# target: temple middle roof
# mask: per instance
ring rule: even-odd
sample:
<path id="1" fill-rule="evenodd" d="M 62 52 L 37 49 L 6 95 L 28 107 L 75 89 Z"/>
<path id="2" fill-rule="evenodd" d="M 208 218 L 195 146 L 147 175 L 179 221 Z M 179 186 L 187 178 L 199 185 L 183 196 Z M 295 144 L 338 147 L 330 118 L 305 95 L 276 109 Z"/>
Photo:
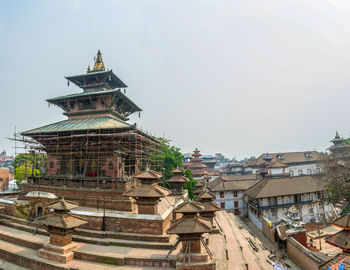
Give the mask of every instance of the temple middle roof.
<path id="1" fill-rule="evenodd" d="M 132 125 L 114 118 L 108 116 L 98 117 L 77 118 L 73 118 L 61 121 L 30 130 L 20 133 L 26 135 L 30 135 L 41 134 L 62 132 L 69 131 L 87 130 L 100 129 L 115 129 L 130 128 Z"/>

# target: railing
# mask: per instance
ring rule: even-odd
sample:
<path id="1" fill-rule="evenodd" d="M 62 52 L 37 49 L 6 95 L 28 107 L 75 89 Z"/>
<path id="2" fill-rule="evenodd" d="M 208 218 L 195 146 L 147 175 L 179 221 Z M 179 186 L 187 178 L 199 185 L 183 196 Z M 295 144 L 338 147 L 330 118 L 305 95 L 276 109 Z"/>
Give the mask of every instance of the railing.
<path id="1" fill-rule="evenodd" d="M 253 202 L 248 202 L 248 205 L 252 207 L 257 210 L 266 210 L 276 208 L 288 208 L 292 206 L 308 204 L 315 202 L 317 202 L 314 200 L 310 200 L 306 201 L 301 201 L 290 203 L 281 204 L 277 204 L 266 206 L 259 206 Z"/>

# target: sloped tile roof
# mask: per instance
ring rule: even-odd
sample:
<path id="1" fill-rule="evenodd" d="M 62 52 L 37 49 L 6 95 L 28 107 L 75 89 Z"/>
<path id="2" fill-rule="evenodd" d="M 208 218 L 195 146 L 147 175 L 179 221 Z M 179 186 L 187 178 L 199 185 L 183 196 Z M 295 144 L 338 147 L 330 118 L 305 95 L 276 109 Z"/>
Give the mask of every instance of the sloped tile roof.
<path id="1" fill-rule="evenodd" d="M 20 133 L 24 135 L 29 135 L 40 134 L 61 132 L 70 131 L 86 130 L 99 129 L 117 129 L 128 128 L 132 126 L 124 122 L 108 116 L 101 117 L 86 117 L 69 119 L 61 121 L 30 130 Z"/>
<path id="2" fill-rule="evenodd" d="M 350 230 L 350 213 L 346 214 L 338 218 L 333 221 L 333 225 L 337 226 L 338 227 L 345 229 Z"/>
<path id="3" fill-rule="evenodd" d="M 179 205 L 175 210 L 175 212 L 180 213 L 198 213 L 203 211 L 204 207 L 205 206 L 201 203 L 192 201 L 193 202 L 185 202 Z"/>
<path id="4" fill-rule="evenodd" d="M 187 234 L 202 233 L 206 233 L 211 231 L 211 226 L 210 221 L 199 216 L 194 216 L 196 217 L 184 217 L 178 220 L 177 220 L 172 224 L 171 225 L 167 231 L 168 234 Z"/>
<path id="5" fill-rule="evenodd" d="M 327 190 L 327 182 L 324 181 L 316 177 L 310 176 L 300 176 L 296 177 L 272 178 L 265 178 L 249 188 L 245 193 L 249 197 L 257 199 L 258 198 L 262 198 L 282 196 L 296 194 L 302 194 L 323 191 Z"/>
<path id="6" fill-rule="evenodd" d="M 171 191 L 154 183 L 155 184 L 149 185 L 141 185 L 141 186 L 129 191 L 125 192 L 124 194 L 125 196 L 134 197 L 138 197 L 159 198 L 164 197 L 170 194 L 172 192 Z"/>

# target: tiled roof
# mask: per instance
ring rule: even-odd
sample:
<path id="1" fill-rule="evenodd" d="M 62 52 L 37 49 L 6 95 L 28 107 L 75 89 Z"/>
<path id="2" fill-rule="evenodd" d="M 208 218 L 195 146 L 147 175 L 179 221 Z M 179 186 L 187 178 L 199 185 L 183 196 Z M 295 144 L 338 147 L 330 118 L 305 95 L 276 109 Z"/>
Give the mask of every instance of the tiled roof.
<path id="1" fill-rule="evenodd" d="M 158 179 L 162 177 L 162 174 L 158 172 L 151 170 L 147 169 L 144 171 L 142 171 L 133 175 L 132 177 L 134 178 L 143 179 Z"/>
<path id="2" fill-rule="evenodd" d="M 306 151 L 304 152 L 296 152 L 276 153 L 269 153 L 268 152 L 268 156 L 272 158 L 272 162 L 277 161 L 278 161 L 282 162 L 286 164 L 290 163 L 305 162 L 317 161 L 321 159 L 321 155 L 319 152 L 315 151 Z M 256 159 L 248 163 L 247 166 L 260 166 L 265 165 L 266 162 L 265 162 L 264 158 L 266 157 L 267 153 L 264 153 L 261 155 Z M 282 156 L 282 161 L 277 158 L 278 154 Z M 310 153 L 312 157 L 308 158 L 306 155 L 306 153 Z"/>
<path id="3" fill-rule="evenodd" d="M 194 216 L 196 217 L 184 217 L 178 220 L 177 220 L 173 223 L 171 225 L 167 231 L 168 234 L 187 234 L 202 233 L 206 233 L 211 231 L 211 226 L 210 221 L 199 216 Z"/>
<path id="4" fill-rule="evenodd" d="M 220 208 L 216 203 L 212 202 L 205 202 L 204 203 L 203 202 L 204 208 L 202 212 L 213 212 L 220 211 Z"/>
<path id="5" fill-rule="evenodd" d="M 340 217 L 333 221 L 333 225 L 334 225 L 341 228 L 345 229 L 350 230 L 350 214 L 348 214 L 350 213 L 346 214 Z"/>
<path id="6" fill-rule="evenodd" d="M 247 190 L 261 180 L 262 179 L 256 179 L 256 175 L 251 175 L 251 177 L 246 179 L 238 180 L 226 180 L 224 179 L 229 179 L 231 178 L 220 177 L 216 180 L 213 180 L 217 182 L 211 184 L 211 183 L 208 184 L 208 188 L 212 191 L 216 192 L 217 191 L 232 191 L 237 190 L 235 191 L 242 190 Z"/>
<path id="7" fill-rule="evenodd" d="M 27 135 L 39 134 L 50 133 L 62 132 L 69 131 L 88 130 L 97 129 L 117 129 L 128 128 L 132 126 L 124 122 L 108 116 L 104 116 L 102 117 L 86 117 L 69 119 L 54 123 L 44 126 L 23 132 L 20 134 Z"/>
<path id="8" fill-rule="evenodd" d="M 179 205 L 175 210 L 175 212 L 180 213 L 198 213 L 203 211 L 204 207 L 202 203 L 191 201 L 193 202 L 185 202 Z"/>
<path id="9" fill-rule="evenodd" d="M 164 197 L 170 194 L 172 192 L 171 191 L 154 183 L 155 184 L 149 185 L 141 185 L 141 186 L 129 191 L 125 192 L 124 195 L 127 196 L 131 197 L 158 198 Z"/>
<path id="10" fill-rule="evenodd" d="M 265 178 L 249 188 L 245 193 L 248 196 L 252 198 L 262 198 L 282 196 L 288 195 L 309 193 L 321 191 L 325 191 L 327 188 L 327 182 L 315 177 L 311 176 L 299 176 L 297 177 L 271 178 Z"/>
<path id="11" fill-rule="evenodd" d="M 185 183 L 189 181 L 187 178 L 181 175 L 174 175 L 174 176 L 167 180 L 167 182 L 174 183 Z"/>
<path id="12" fill-rule="evenodd" d="M 198 199 L 215 199 L 215 195 L 212 193 L 206 190 L 203 191 L 195 197 Z"/>
<path id="13" fill-rule="evenodd" d="M 348 230 L 342 230 L 337 233 L 325 238 L 326 243 L 328 243 L 332 245 L 340 248 L 347 251 L 350 251 L 350 231 Z"/>
<path id="14" fill-rule="evenodd" d="M 46 205 L 46 207 L 51 209 L 58 210 L 63 210 L 68 211 L 76 208 L 80 206 L 76 203 L 71 201 L 67 201 L 63 198 L 62 198 L 58 200 L 57 200 Z"/>
<path id="15" fill-rule="evenodd" d="M 77 227 L 83 224 L 87 223 L 87 221 L 81 217 L 79 216 L 73 215 L 69 213 L 61 214 L 55 213 L 57 212 L 53 212 L 46 215 L 36 219 L 36 222 L 48 226 L 56 227 L 65 229 L 69 229 Z"/>

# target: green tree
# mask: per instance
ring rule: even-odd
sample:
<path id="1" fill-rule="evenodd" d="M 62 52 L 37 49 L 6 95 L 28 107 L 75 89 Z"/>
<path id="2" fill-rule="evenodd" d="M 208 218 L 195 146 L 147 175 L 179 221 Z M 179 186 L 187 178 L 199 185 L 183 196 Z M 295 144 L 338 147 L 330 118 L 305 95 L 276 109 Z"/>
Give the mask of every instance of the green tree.
<path id="1" fill-rule="evenodd" d="M 25 165 L 28 167 L 33 168 L 39 170 L 40 174 L 43 175 L 46 173 L 46 160 L 47 156 L 44 154 L 39 154 L 33 151 L 34 152 L 18 154 L 15 158 L 15 159 L 12 165 L 13 165 L 15 169 L 21 166 L 21 165 Z"/>
<path id="2" fill-rule="evenodd" d="M 156 138 L 161 144 L 160 150 L 152 155 L 151 160 L 152 168 L 157 171 L 161 172 L 163 175 L 163 181 L 164 179 L 163 185 L 168 188 L 171 188 L 171 185 L 165 181 L 173 176 L 172 170 L 176 168 L 182 168 L 182 161 L 184 156 L 183 155 L 178 147 L 170 145 L 170 141 L 166 139 L 162 138 Z M 183 174 L 185 177 L 189 179 L 189 183 L 185 183 L 184 188 L 188 190 L 189 198 L 193 201 L 194 196 L 192 191 L 196 182 L 193 178 L 191 170 L 185 170 Z"/>
<path id="3" fill-rule="evenodd" d="M 40 172 L 38 169 L 34 169 L 34 172 L 30 163 L 28 163 L 27 166 L 25 164 L 17 167 L 14 172 L 14 178 L 15 176 L 17 186 L 20 187 L 22 182 L 30 176 L 38 177 L 40 176 Z"/>
<path id="4" fill-rule="evenodd" d="M 166 139 L 162 138 L 157 138 L 161 145 L 159 151 L 154 153 L 153 154 L 151 158 L 152 168 L 162 173 L 163 174 L 163 178 L 166 180 L 173 176 L 171 172 L 173 169 L 182 167 L 183 154 L 180 152 L 180 148 L 170 145 L 170 141 Z"/>
<path id="5" fill-rule="evenodd" d="M 188 190 L 188 194 L 190 199 L 193 200 L 195 196 L 194 197 L 193 190 L 195 188 L 195 184 L 198 182 L 194 180 L 192 175 L 192 171 L 190 170 L 185 170 L 184 172 L 184 176 L 189 179 L 189 182 L 188 182 L 184 184 L 184 188 Z"/>

